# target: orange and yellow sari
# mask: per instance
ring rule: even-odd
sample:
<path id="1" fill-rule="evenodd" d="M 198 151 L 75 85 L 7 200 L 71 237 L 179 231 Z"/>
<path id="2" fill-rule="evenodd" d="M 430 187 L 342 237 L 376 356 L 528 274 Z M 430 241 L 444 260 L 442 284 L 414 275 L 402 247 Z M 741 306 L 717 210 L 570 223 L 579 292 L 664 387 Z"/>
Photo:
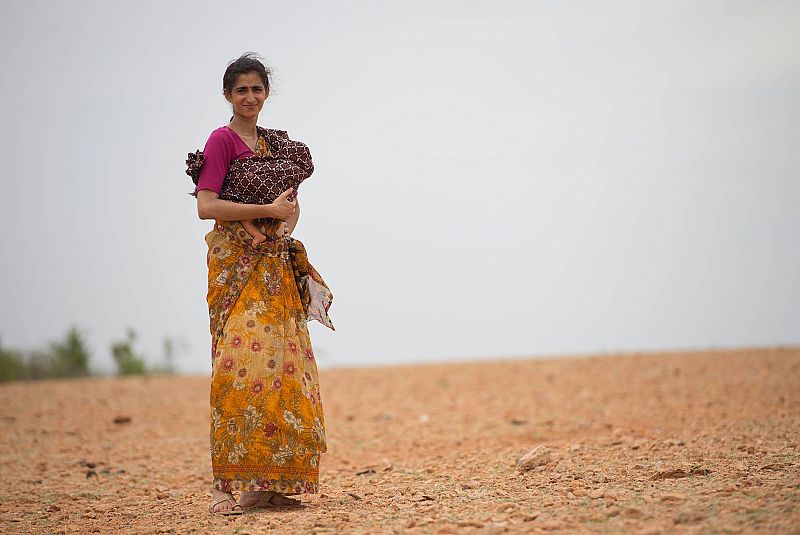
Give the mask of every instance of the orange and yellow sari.
<path id="1" fill-rule="evenodd" d="M 309 262 L 301 243 L 287 236 L 278 236 L 279 221 L 257 219 L 256 224 L 269 239 L 254 249 L 250 244 L 251 238 L 239 223 L 218 221 L 205 238 L 208 246 L 208 301 L 212 336 L 211 421 L 211 449 L 214 487 L 220 490 L 271 490 L 286 494 L 314 493 L 318 491 L 320 455 L 326 451 L 325 425 L 316 363 L 307 328 L 307 320 L 314 319 L 333 329 L 327 311 L 333 295 Z"/>

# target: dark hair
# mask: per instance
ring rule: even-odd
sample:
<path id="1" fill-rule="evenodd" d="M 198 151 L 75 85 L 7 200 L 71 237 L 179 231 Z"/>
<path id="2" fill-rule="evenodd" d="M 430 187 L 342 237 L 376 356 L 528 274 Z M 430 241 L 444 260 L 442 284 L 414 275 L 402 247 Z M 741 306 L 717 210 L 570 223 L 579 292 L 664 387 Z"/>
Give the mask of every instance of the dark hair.
<path id="1" fill-rule="evenodd" d="M 266 68 L 260 60 L 259 56 L 253 52 L 247 52 L 235 60 L 231 61 L 228 65 L 223 77 L 223 91 L 228 92 L 232 91 L 235 82 L 238 76 L 243 74 L 256 73 L 261 77 L 266 90 L 269 91 L 270 87 L 269 77 L 272 73 L 271 69 Z"/>

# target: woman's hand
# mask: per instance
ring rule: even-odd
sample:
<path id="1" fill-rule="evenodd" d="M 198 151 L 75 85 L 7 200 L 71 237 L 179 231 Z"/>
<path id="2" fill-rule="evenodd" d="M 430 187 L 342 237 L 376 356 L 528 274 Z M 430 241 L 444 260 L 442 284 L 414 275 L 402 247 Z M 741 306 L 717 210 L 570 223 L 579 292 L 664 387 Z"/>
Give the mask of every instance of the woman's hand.
<path id="1" fill-rule="evenodd" d="M 283 221 L 289 220 L 294 214 L 296 210 L 296 199 L 288 200 L 288 196 L 293 193 L 293 188 L 290 188 L 279 195 L 271 204 L 266 206 L 271 208 L 269 217 Z"/>

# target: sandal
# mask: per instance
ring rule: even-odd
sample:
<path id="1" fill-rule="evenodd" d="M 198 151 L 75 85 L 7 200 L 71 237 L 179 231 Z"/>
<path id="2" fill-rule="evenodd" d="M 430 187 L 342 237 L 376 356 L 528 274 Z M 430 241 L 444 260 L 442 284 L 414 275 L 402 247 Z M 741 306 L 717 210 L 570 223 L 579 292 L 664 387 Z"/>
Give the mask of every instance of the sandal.
<path id="1" fill-rule="evenodd" d="M 224 516 L 239 515 L 243 514 L 244 510 L 240 504 L 236 503 L 230 498 L 225 497 L 216 502 L 212 503 L 209 507 L 209 512 L 213 514 L 222 515 Z M 234 503 L 233 507 L 231 509 L 224 511 L 215 511 L 214 507 L 219 504 L 226 501 Z M 239 510 L 234 509 L 239 506 Z"/>
<path id="2" fill-rule="evenodd" d="M 301 508 L 305 506 L 298 500 L 292 498 L 284 497 L 293 501 L 292 503 L 284 504 L 277 504 L 271 501 L 276 496 L 283 496 L 275 491 L 262 491 L 263 493 L 253 505 L 243 507 L 243 511 L 249 511 L 257 509 L 274 508 Z"/>

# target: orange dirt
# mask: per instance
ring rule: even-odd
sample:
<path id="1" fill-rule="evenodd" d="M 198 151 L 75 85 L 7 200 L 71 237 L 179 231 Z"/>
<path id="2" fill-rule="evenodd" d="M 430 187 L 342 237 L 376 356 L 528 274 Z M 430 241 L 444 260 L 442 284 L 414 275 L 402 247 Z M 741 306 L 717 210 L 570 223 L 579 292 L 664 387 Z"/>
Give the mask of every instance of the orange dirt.
<path id="1" fill-rule="evenodd" d="M 321 494 L 300 496 L 307 506 L 304 510 L 267 510 L 236 517 L 213 516 L 207 511 L 210 495 L 208 377 L 189 376 L 73 379 L 0 385 L 0 421 L 2 425 L 0 527 L 2 533 L 261 533 L 270 529 L 282 533 L 494 533 L 561 532 L 658 533 L 743 532 L 800 533 L 800 348 L 766 349 L 478 362 L 327 370 L 320 374 L 330 451 L 322 457 Z M 550 462 L 523 473 L 515 466 L 518 458 L 540 444 L 550 450 Z"/>

